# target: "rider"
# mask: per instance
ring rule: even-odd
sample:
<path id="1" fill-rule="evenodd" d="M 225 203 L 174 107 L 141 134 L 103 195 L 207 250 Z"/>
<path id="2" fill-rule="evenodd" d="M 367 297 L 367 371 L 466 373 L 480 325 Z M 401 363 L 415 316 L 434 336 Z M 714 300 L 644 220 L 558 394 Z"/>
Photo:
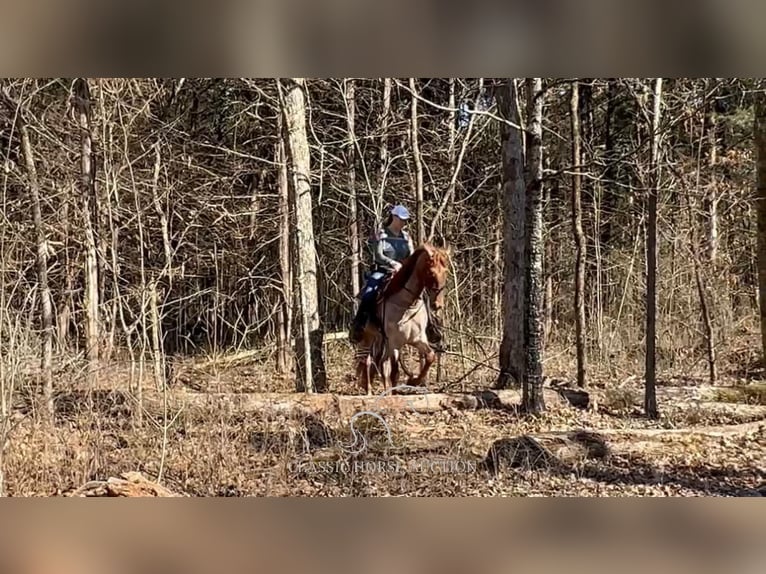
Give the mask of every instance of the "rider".
<path id="1" fill-rule="evenodd" d="M 351 342 L 356 343 L 360 341 L 365 326 L 369 319 L 379 323 L 375 313 L 378 288 L 385 278 L 389 276 L 400 268 L 404 260 L 414 252 L 414 247 L 411 237 L 404 229 L 410 217 L 408 210 L 403 205 L 397 205 L 391 209 L 389 216 L 382 226 L 370 239 L 370 245 L 374 260 L 373 271 L 369 274 L 367 283 L 361 293 L 360 297 L 361 301 L 351 329 L 350 338 Z M 429 305 L 429 320 L 427 328 L 429 343 L 436 352 L 443 352 L 441 328 L 437 316 L 432 313 Z"/>

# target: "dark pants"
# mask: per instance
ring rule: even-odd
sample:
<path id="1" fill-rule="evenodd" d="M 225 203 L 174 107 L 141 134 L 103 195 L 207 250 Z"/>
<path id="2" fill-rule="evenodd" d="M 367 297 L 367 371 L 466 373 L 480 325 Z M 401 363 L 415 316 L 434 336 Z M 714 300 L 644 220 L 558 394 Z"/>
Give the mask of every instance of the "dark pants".
<path id="1" fill-rule="evenodd" d="M 379 327 L 375 311 L 377 296 L 380 287 L 387 275 L 384 270 L 376 270 L 368 275 L 366 284 L 360 295 L 360 303 L 352 325 L 350 336 L 350 340 L 355 343 L 360 341 L 363 332 L 366 325 L 369 321 L 373 322 Z"/>

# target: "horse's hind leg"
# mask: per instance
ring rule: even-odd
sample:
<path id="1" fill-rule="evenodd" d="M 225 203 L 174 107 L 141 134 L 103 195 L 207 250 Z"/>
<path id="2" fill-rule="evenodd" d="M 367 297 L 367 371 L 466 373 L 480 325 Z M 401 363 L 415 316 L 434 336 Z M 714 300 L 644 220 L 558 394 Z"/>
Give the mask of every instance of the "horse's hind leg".
<path id="1" fill-rule="evenodd" d="M 389 356 L 385 356 L 382 362 L 382 370 L 383 388 L 384 392 L 391 388 L 391 377 L 392 373 L 391 360 Z"/>
<path id="2" fill-rule="evenodd" d="M 365 370 L 366 380 L 365 391 L 368 396 L 372 396 L 372 383 L 375 379 L 375 372 L 376 368 L 373 356 L 369 354 L 366 358 L 365 365 Z"/>
<path id="3" fill-rule="evenodd" d="M 391 359 L 391 388 L 395 388 L 399 383 L 399 370 L 400 366 L 399 355 L 396 351 L 395 354 Z"/>

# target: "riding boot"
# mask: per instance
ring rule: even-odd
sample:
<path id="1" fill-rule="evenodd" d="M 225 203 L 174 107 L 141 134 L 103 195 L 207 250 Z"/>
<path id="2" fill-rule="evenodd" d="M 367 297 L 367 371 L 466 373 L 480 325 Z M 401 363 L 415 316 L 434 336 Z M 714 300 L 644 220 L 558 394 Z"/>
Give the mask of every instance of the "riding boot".
<path id="1" fill-rule="evenodd" d="M 440 353 L 444 353 L 447 351 L 444 347 L 444 336 L 438 326 L 434 324 L 433 318 L 426 326 L 426 335 L 428 338 L 428 343 L 435 352 Z"/>
<path id="2" fill-rule="evenodd" d="M 364 300 L 361 301 L 350 330 L 349 337 L 350 342 L 355 344 L 361 342 L 364 330 L 369 318 L 368 315 L 367 306 Z"/>
<path id="3" fill-rule="evenodd" d="M 429 344 L 436 353 L 445 353 L 446 349 L 444 345 L 444 340 L 441 322 L 437 315 L 431 311 L 426 329 L 426 333 Z"/>

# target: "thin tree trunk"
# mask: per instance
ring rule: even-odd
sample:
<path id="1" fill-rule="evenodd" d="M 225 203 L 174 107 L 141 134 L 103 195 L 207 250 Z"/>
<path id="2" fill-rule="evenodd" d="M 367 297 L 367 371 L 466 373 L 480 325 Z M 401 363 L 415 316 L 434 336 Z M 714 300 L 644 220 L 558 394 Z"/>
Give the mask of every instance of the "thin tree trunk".
<path id="1" fill-rule="evenodd" d="M 708 164 L 711 180 L 705 195 L 706 205 L 709 220 L 707 241 L 708 257 L 710 263 L 714 266 L 717 260 L 718 254 L 718 203 L 719 199 L 717 193 L 715 177 L 715 168 L 717 161 L 717 122 L 713 101 L 706 106 L 705 115 L 705 135 L 709 144 L 708 157 Z M 708 80 L 705 83 L 705 92 L 708 92 Z"/>
<path id="2" fill-rule="evenodd" d="M 450 108 L 449 117 L 448 161 L 449 169 L 449 173 L 455 173 L 457 132 L 456 125 L 456 83 L 455 78 L 449 78 L 449 92 L 448 107 Z M 454 206 L 456 181 L 456 177 L 451 178 L 447 192 L 448 199 L 447 203 L 445 220 L 442 225 L 442 230 L 441 234 L 445 239 L 446 245 L 446 238 L 451 237 L 451 230 Z"/>
<path id="3" fill-rule="evenodd" d="M 293 285 L 290 228 L 290 193 L 283 121 L 281 113 L 278 119 L 278 135 L 275 153 L 277 163 L 279 167 L 279 207 L 280 229 L 279 244 L 281 289 L 278 332 L 277 368 L 280 373 L 285 374 L 289 372 L 292 367 L 290 357 L 292 330 Z"/>
<path id="4" fill-rule="evenodd" d="M 549 237 L 545 244 L 545 253 L 544 270 L 545 280 L 544 303 L 544 343 L 546 347 L 550 345 L 553 323 L 553 275 L 552 271 L 553 267 L 553 240 Z M 553 228 L 552 219 L 551 186 L 545 186 L 544 193 L 544 203 L 546 207 L 546 225 L 549 230 Z"/>
<path id="5" fill-rule="evenodd" d="M 297 268 L 296 280 L 299 288 L 302 332 L 296 344 L 298 359 L 297 391 L 310 393 L 326 391 L 327 385 L 323 354 L 323 336 L 320 324 L 318 306 L 318 283 L 315 239 L 313 230 L 310 155 L 306 128 L 305 83 L 304 78 L 292 78 L 282 94 L 282 103 L 291 162 L 296 234 Z"/>
<path id="6" fill-rule="evenodd" d="M 37 273 L 40 291 L 40 307 L 42 327 L 42 348 L 41 367 L 43 378 L 44 408 L 48 421 L 53 421 L 54 412 L 52 364 L 53 329 L 53 315 L 51 295 L 48 280 L 48 249 L 46 233 L 43 224 L 39 182 L 33 152 L 27 127 L 23 118 L 20 123 L 20 131 L 23 151 L 28 177 L 28 182 L 33 208 L 33 218 L 37 242 Z"/>
<path id="7" fill-rule="evenodd" d="M 500 373 L 496 384 L 496 388 L 506 388 L 512 384 L 521 386 L 526 365 L 524 350 L 524 310 L 525 228 L 526 196 L 524 174 L 524 152 L 516 81 L 513 77 L 498 93 L 499 108 L 503 118 L 515 125 L 503 123 L 501 127 L 503 178 L 503 328 L 499 358 Z"/>
<path id="8" fill-rule="evenodd" d="M 698 242 L 697 222 L 694 217 L 691 194 L 687 193 L 686 197 L 688 221 L 691 237 L 691 250 L 696 286 L 700 302 L 700 308 L 702 316 L 703 327 L 705 331 L 705 341 L 709 371 L 709 380 L 711 384 L 715 384 L 717 379 L 717 369 L 715 343 L 715 335 L 713 321 L 708 294 L 708 290 L 703 274 L 700 252 L 700 246 Z M 696 191 L 700 190 L 703 142 L 705 138 L 705 126 L 707 122 L 703 119 L 702 131 L 700 136 L 697 154 Z M 714 268 L 714 261 L 710 260 L 711 266 Z"/>
<path id="9" fill-rule="evenodd" d="M 164 357 L 162 350 L 162 343 L 161 320 L 159 299 L 158 286 L 158 280 L 154 278 L 150 281 L 150 309 L 152 340 L 152 347 L 153 369 L 156 388 L 160 392 L 164 387 L 166 382 L 164 377 L 165 371 Z"/>
<path id="10" fill-rule="evenodd" d="M 449 173 L 456 173 L 455 167 L 456 159 L 456 111 L 455 78 L 448 78 L 448 84 L 449 94 L 448 98 L 449 116 L 449 130 L 447 156 Z M 449 239 L 451 235 L 452 215 L 454 204 L 454 195 L 456 184 L 456 177 L 451 177 L 446 196 L 446 214 L 443 222 L 438 219 L 438 211 L 431 226 L 431 237 L 433 237 L 436 224 L 438 221 L 440 230 L 439 234 L 445 247 L 449 247 Z M 463 326 L 460 306 L 456 298 L 456 307 L 458 318 L 457 326 L 460 331 L 461 356 L 463 352 L 463 338 L 462 334 Z M 443 363 L 441 355 L 437 355 L 437 370 L 436 380 L 439 384 L 443 379 Z M 449 316 L 445 314 L 444 327 L 449 328 Z M 453 273 L 453 278 L 457 296 L 457 279 Z"/>
<path id="11" fill-rule="evenodd" d="M 446 193 L 433 218 L 427 240 L 432 243 L 436 230 L 437 223 L 441 221 L 442 215 L 446 207 L 454 201 L 454 195 L 458 178 L 462 167 L 463 162 L 473 130 L 476 116 L 472 114 L 469 121 L 458 156 L 454 158 L 454 149 L 450 148 L 450 170 L 451 176 Z M 480 102 L 484 82 L 484 78 L 479 78 L 478 90 L 479 94 L 476 99 L 475 106 L 478 107 Z M 454 146 L 454 141 L 450 143 Z"/>
<path id="12" fill-rule="evenodd" d="M 75 264 L 72 260 L 70 252 L 71 243 L 71 232 L 72 228 L 70 216 L 70 205 L 72 201 L 73 193 L 64 193 L 61 219 L 61 223 L 63 228 L 64 242 L 62 251 L 65 255 L 64 264 L 64 293 L 62 294 L 60 311 L 57 318 L 58 326 L 58 344 L 61 351 L 65 350 L 68 346 L 69 337 L 72 315 L 74 307 L 74 299 L 73 295 L 76 271 Z"/>
<path id="13" fill-rule="evenodd" d="M 161 167 L 161 156 L 160 143 L 159 140 L 153 145 L 155 158 L 153 171 L 152 192 L 153 205 L 160 222 L 163 244 L 163 251 L 165 259 L 165 266 L 160 276 L 167 275 L 172 282 L 172 247 L 170 241 L 170 232 L 168 219 L 159 197 L 159 182 Z"/>
<path id="14" fill-rule="evenodd" d="M 532 413 L 539 413 L 545 410 L 545 404 L 543 392 L 542 351 L 542 295 L 543 281 L 542 270 L 543 256 L 542 179 L 543 175 L 542 148 L 542 129 L 543 95 L 542 78 L 527 78 L 528 114 L 527 167 L 526 234 L 526 256 L 525 275 L 526 281 L 524 319 L 525 328 L 524 339 L 524 353 L 526 357 L 523 391 L 523 404 L 526 411 Z"/>
<path id="15" fill-rule="evenodd" d="M 581 160 L 580 120 L 579 101 L 579 86 L 576 80 L 571 86 L 570 112 L 572 139 L 572 161 L 575 168 L 572 178 L 572 226 L 576 249 L 574 297 L 576 330 L 577 380 L 578 387 L 584 387 L 586 383 L 585 315 L 585 306 L 584 302 L 586 245 L 582 222 L 582 206 L 581 201 L 582 195 L 580 170 Z"/>
<path id="16" fill-rule="evenodd" d="M 493 335 L 499 339 L 502 337 L 503 329 L 503 301 L 502 297 L 503 289 L 503 233 L 504 229 L 503 224 L 504 217 L 503 208 L 502 185 L 500 185 L 498 191 L 499 206 L 498 213 L 495 223 L 495 245 L 493 251 L 493 311 L 490 315 L 493 319 Z"/>
<path id="17" fill-rule="evenodd" d="M 143 213 L 138 190 L 134 187 L 134 201 L 139 242 L 138 248 L 139 256 L 140 298 L 140 314 L 138 318 L 141 328 L 140 348 L 136 394 L 137 407 L 134 412 L 136 417 L 135 423 L 139 426 L 143 425 L 144 391 L 144 377 L 146 361 L 146 356 L 149 338 L 149 330 L 147 316 L 147 296 L 149 289 L 146 276 L 146 246 L 143 221 Z"/>
<path id="18" fill-rule="evenodd" d="M 646 416 L 656 420 L 659 416 L 656 398 L 656 318 L 657 296 L 656 291 L 657 269 L 657 211 L 659 179 L 659 144 L 660 136 L 659 131 L 662 95 L 662 78 L 655 78 L 654 93 L 651 142 L 651 183 L 648 195 L 648 219 L 646 243 L 647 262 L 646 271 L 646 346 L 645 369 L 645 394 L 644 405 Z"/>
<path id="19" fill-rule="evenodd" d="M 119 228 L 115 223 L 113 204 L 113 194 L 115 202 L 119 205 L 119 193 L 115 175 L 111 167 L 112 133 L 112 124 L 107 125 L 107 119 L 104 88 L 104 81 L 99 78 L 99 104 L 101 115 L 102 137 L 102 168 L 104 176 L 106 211 L 106 224 L 108 228 L 110 243 L 109 247 L 111 268 L 111 295 L 112 307 L 109 328 L 109 333 L 103 358 L 106 363 L 110 362 L 114 351 L 118 317 L 122 311 L 122 299 L 119 286 L 120 269 L 118 248 L 119 244 Z M 107 244 L 106 230 L 104 230 L 104 244 Z M 106 257 L 107 248 L 104 248 L 104 257 Z"/>
<path id="20" fill-rule="evenodd" d="M 424 217 L 424 196 L 423 167 L 419 144 L 418 121 L 418 101 L 416 96 L 417 90 L 415 78 L 410 78 L 409 83 L 410 89 L 413 93 L 411 103 L 411 119 L 410 134 L 413 157 L 415 165 L 415 186 L 416 208 L 417 242 L 422 243 L 426 240 Z"/>
<path id="21" fill-rule="evenodd" d="M 349 240 L 351 252 L 350 266 L 351 278 L 351 289 L 354 296 L 360 292 L 361 268 L 359 227 L 358 214 L 358 199 L 356 189 L 356 173 L 355 169 L 356 151 L 355 122 L 355 113 L 356 104 L 354 79 L 345 80 L 346 84 L 345 96 L 347 112 L 348 140 L 347 167 L 348 165 L 349 207 L 348 219 L 349 223 Z M 355 305 L 358 300 L 354 297 Z"/>
<path id="22" fill-rule="evenodd" d="M 760 320 L 763 361 L 766 365 L 766 95 L 760 91 L 756 96 L 754 129 L 755 133 L 757 182 L 757 218 L 758 238 L 757 259 L 758 263 Z"/>
<path id="23" fill-rule="evenodd" d="M 91 385 L 95 386 L 98 376 L 99 346 L 100 341 L 99 290 L 97 252 L 91 204 L 95 197 L 95 175 L 92 168 L 92 142 L 90 116 L 90 93 L 86 79 L 78 78 L 75 83 L 75 105 L 78 117 L 81 141 L 81 186 L 82 216 L 85 234 L 85 279 L 86 353 L 88 364 L 88 379 Z"/>
<path id="24" fill-rule="evenodd" d="M 389 157 L 388 145 L 389 129 L 389 120 L 391 105 L 392 82 L 391 78 L 384 78 L 384 84 L 382 98 L 381 137 L 380 140 L 380 163 L 379 180 L 378 203 L 375 207 L 376 216 L 381 216 L 386 177 L 388 169 Z M 379 225 L 381 221 L 376 221 L 375 226 Z"/>

